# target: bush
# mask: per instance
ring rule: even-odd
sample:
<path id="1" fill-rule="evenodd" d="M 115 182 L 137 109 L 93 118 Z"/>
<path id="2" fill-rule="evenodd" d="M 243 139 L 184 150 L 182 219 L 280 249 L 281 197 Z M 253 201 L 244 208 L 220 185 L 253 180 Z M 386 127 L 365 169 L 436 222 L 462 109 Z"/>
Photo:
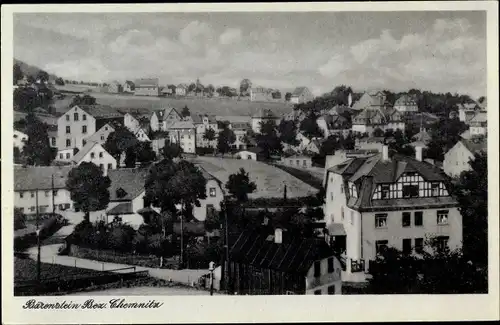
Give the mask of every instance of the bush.
<path id="1" fill-rule="evenodd" d="M 26 216 L 22 213 L 20 209 L 16 208 L 14 210 L 14 230 L 16 230 L 21 229 L 26 227 Z"/>
<path id="2" fill-rule="evenodd" d="M 133 242 L 135 231 L 130 225 L 124 224 L 118 224 L 120 225 L 113 226 L 109 232 L 107 236 L 108 242 L 108 248 L 123 252 L 127 252 L 132 250 L 133 246 Z"/>

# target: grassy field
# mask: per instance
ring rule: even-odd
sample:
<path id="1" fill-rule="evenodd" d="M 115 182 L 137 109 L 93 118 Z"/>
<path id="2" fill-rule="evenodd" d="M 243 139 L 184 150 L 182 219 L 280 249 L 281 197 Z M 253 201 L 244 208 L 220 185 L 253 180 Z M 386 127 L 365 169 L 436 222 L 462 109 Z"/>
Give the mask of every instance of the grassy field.
<path id="1" fill-rule="evenodd" d="M 269 109 L 279 116 L 288 113 L 292 110 L 292 105 L 285 103 L 259 102 L 241 101 L 234 99 L 196 98 L 166 98 L 126 95 L 112 94 L 92 92 L 90 95 L 96 98 L 98 104 L 107 105 L 119 108 L 154 109 L 166 107 L 173 107 L 180 110 L 186 105 L 192 113 L 202 113 L 224 116 L 250 116 L 255 114 L 261 109 Z M 65 112 L 68 108 L 72 100 L 73 95 L 68 95 L 63 99 L 55 101 L 54 106 L 59 112 Z"/>
<path id="2" fill-rule="evenodd" d="M 229 175 L 237 173 L 240 168 L 244 168 L 249 174 L 251 181 L 255 182 L 257 186 L 257 190 L 248 196 L 252 199 L 255 198 L 270 197 L 279 198 L 283 197 L 284 185 L 287 185 L 287 197 L 291 198 L 296 197 L 301 197 L 316 194 L 318 190 L 288 173 L 278 168 L 261 162 L 250 160 L 226 159 L 213 157 L 201 156 L 193 159 L 193 162 L 198 164 L 224 184 L 228 181 Z"/>
<path id="3" fill-rule="evenodd" d="M 321 189 L 322 187 L 323 175 L 319 173 L 315 170 L 308 170 L 297 168 L 292 167 L 284 165 L 276 164 L 276 167 L 296 177 L 306 183 L 317 189 Z"/>
<path id="4" fill-rule="evenodd" d="M 65 278 L 74 276 L 79 275 L 84 275 L 88 276 L 100 274 L 100 271 L 91 270 L 72 267 L 64 266 L 56 264 L 41 263 L 41 279 L 55 278 L 56 277 Z M 20 258 L 14 257 L 14 282 L 17 283 L 23 281 L 36 280 L 37 272 L 36 261 L 29 259 Z"/>

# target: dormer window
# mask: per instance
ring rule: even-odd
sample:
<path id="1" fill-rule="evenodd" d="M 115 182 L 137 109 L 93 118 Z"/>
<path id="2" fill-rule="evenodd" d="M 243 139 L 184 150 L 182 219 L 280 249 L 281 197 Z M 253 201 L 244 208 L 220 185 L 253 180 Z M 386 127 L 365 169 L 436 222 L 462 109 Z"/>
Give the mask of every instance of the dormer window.
<path id="1" fill-rule="evenodd" d="M 127 194 L 127 192 L 122 188 L 120 188 L 116 190 L 116 194 L 117 198 L 122 198 L 126 196 Z"/>

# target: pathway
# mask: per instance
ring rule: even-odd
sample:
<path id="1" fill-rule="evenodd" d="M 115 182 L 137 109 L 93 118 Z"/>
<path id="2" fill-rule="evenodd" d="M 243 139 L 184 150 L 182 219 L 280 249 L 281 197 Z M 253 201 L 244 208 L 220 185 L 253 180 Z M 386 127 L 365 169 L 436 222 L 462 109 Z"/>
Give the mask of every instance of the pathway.
<path id="1" fill-rule="evenodd" d="M 104 262 L 68 256 L 58 256 L 58 250 L 63 244 L 55 244 L 53 245 L 46 245 L 41 247 L 41 262 L 89 269 L 101 271 L 121 269 L 131 267 L 135 265 L 118 264 L 116 263 Z M 136 271 L 148 271 L 150 276 L 153 277 L 165 280 L 171 280 L 177 283 L 190 284 L 193 282 L 197 283 L 198 279 L 203 275 L 208 273 L 208 270 L 190 269 L 179 270 L 152 268 L 136 266 Z M 37 247 L 31 247 L 26 251 L 33 260 L 37 260 Z M 128 270 L 116 271 L 119 272 L 131 272 Z"/>

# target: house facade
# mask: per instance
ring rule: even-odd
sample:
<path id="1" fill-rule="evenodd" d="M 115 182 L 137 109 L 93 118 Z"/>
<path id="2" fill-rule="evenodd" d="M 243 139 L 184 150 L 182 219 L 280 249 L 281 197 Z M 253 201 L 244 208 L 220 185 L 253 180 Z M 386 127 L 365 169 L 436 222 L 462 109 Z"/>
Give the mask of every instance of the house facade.
<path id="1" fill-rule="evenodd" d="M 207 214 L 211 211 L 221 211 L 221 203 L 224 199 L 224 193 L 221 182 L 212 175 L 207 172 L 202 167 L 198 166 L 203 176 L 207 180 L 206 187 L 206 198 L 201 200 L 200 201 L 200 207 L 194 206 L 193 209 L 193 215 L 198 221 L 202 222 L 206 220 Z"/>
<path id="2" fill-rule="evenodd" d="M 472 137 L 477 136 L 486 136 L 487 134 L 487 113 L 482 111 L 481 112 L 477 112 L 474 116 L 469 122 L 469 128 L 470 134 Z"/>
<path id="3" fill-rule="evenodd" d="M 238 149 L 242 150 L 247 149 L 247 144 L 245 141 L 245 137 L 250 129 L 251 129 L 250 124 L 243 122 L 231 122 L 229 126 L 230 129 L 234 132 L 236 141 L 230 146 L 234 149 Z"/>
<path id="4" fill-rule="evenodd" d="M 72 166 L 45 166 L 41 167 L 14 167 L 14 207 L 20 209 L 25 215 L 35 215 L 37 211 L 37 201 L 38 203 L 38 213 L 48 213 L 65 211 L 73 208 L 73 202 L 70 197 L 70 193 L 66 187 L 66 181 Z"/>
<path id="5" fill-rule="evenodd" d="M 150 118 L 150 127 L 153 132 L 159 131 L 165 131 L 176 122 L 182 120 L 182 117 L 175 108 L 169 107 L 153 111 L 153 112 Z"/>
<path id="6" fill-rule="evenodd" d="M 123 92 L 123 86 L 117 81 L 113 81 L 115 82 L 112 82 L 108 85 L 107 90 L 110 93 L 119 93 Z"/>
<path id="7" fill-rule="evenodd" d="M 218 124 L 215 115 L 199 114 L 191 114 L 191 120 L 196 128 L 196 143 L 198 147 L 209 148 L 216 148 L 217 144 Z M 209 141 L 204 138 L 205 132 L 210 129 L 215 130 L 215 136 L 214 140 Z"/>
<path id="8" fill-rule="evenodd" d="M 228 272 L 224 276 L 223 283 L 239 295 L 301 295 L 310 294 L 319 295 L 328 294 L 333 295 L 342 293 L 341 265 L 338 259 L 334 255 L 332 250 L 322 239 L 300 238 L 294 238 L 281 229 L 272 230 L 263 228 L 243 231 L 231 248 L 228 268 Z"/>
<path id="9" fill-rule="evenodd" d="M 58 127 L 57 146 L 58 150 L 64 150 L 76 148 L 80 150 L 85 146 L 85 140 L 96 132 L 96 118 L 83 109 L 78 106 L 74 106 L 59 118 L 57 123 Z"/>
<path id="10" fill-rule="evenodd" d="M 326 196 L 324 208 L 325 220 L 331 241 L 344 252 L 346 260 L 346 270 L 343 275 L 344 281 L 366 281 L 366 274 L 370 272 L 370 262 L 374 260 L 384 247 L 392 246 L 404 252 L 418 254 L 424 249 L 425 240 L 430 237 L 435 237 L 442 248 L 446 246 L 452 249 L 461 247 L 462 237 L 462 218 L 458 208 L 458 202 L 450 195 L 445 175 L 436 167 L 423 161 L 417 152 L 417 159 L 398 155 L 388 158 L 388 148 L 385 147 L 382 153 L 368 157 L 351 159 L 328 169 L 325 182 Z"/>
<path id="11" fill-rule="evenodd" d="M 267 101 L 272 100 L 272 90 L 264 87 L 254 87 L 250 89 L 250 100 L 253 101 Z"/>
<path id="12" fill-rule="evenodd" d="M 79 165 L 83 162 L 89 162 L 93 163 L 100 168 L 105 176 L 107 175 L 108 171 L 117 168 L 117 163 L 116 159 L 112 156 L 103 148 L 101 144 L 93 142 L 88 142 L 84 147 L 73 156 L 71 160 L 73 164 Z"/>
<path id="13" fill-rule="evenodd" d="M 104 125 L 92 135 L 88 138 L 88 142 L 93 142 L 98 143 L 102 145 L 105 143 L 110 133 L 115 132 L 115 128 L 110 124 L 108 123 Z"/>
<path id="14" fill-rule="evenodd" d="M 150 78 L 146 79 L 138 79 L 134 81 L 135 88 L 134 95 L 139 96 L 149 96 L 158 97 L 160 94 L 159 86 L 159 82 L 158 78 Z"/>
<path id="15" fill-rule="evenodd" d="M 187 92 L 187 85 L 183 84 L 179 84 L 176 88 L 175 91 L 175 95 L 180 96 L 186 96 Z"/>
<path id="16" fill-rule="evenodd" d="M 487 151 L 487 142 L 486 138 L 472 138 L 468 140 L 464 139 L 456 143 L 449 151 L 445 153 L 444 158 L 443 165 L 443 169 L 446 174 L 451 177 L 459 177 L 462 172 L 470 170 L 469 162 L 474 159 L 474 154 L 482 151 L 485 152 Z"/>
<path id="17" fill-rule="evenodd" d="M 134 93 L 135 89 L 135 85 L 132 81 L 128 81 L 128 79 L 122 86 L 124 94 L 125 93 Z"/>
<path id="18" fill-rule="evenodd" d="M 261 122 L 262 123 L 269 121 L 274 121 L 278 126 L 280 119 L 280 118 L 276 116 L 273 112 L 267 109 L 261 109 L 256 113 L 258 114 L 253 115 L 251 119 L 251 125 L 253 132 L 258 133 L 260 133 L 261 126 Z"/>
<path id="19" fill-rule="evenodd" d="M 360 99 L 352 104 L 351 108 L 356 111 L 360 111 L 364 110 L 368 108 L 377 109 L 385 109 L 391 107 L 390 103 L 387 101 L 387 97 L 384 92 L 380 91 L 369 91 L 371 92 L 366 92 L 362 95 Z"/>
<path id="20" fill-rule="evenodd" d="M 333 115 L 325 114 L 317 118 L 316 122 L 318 126 L 323 133 L 324 137 L 326 138 L 331 135 L 337 134 L 345 136 L 349 133 L 350 127 L 346 118 L 342 116 L 337 114 Z"/>
<path id="21" fill-rule="evenodd" d="M 418 112 L 418 106 L 415 97 L 408 94 L 403 94 L 405 95 L 402 95 L 395 101 L 394 108 L 400 112 L 406 113 L 409 112 Z"/>
<path id="22" fill-rule="evenodd" d="M 179 144 L 184 153 L 196 153 L 196 128 L 192 122 L 188 121 L 178 121 L 173 124 L 168 130 L 169 134 L 169 139 L 170 143 L 175 143 Z"/>
<path id="23" fill-rule="evenodd" d="M 398 129 L 404 132 L 405 124 L 402 114 L 394 108 L 383 109 L 377 108 L 368 108 L 353 116 L 352 121 L 352 131 L 358 133 L 367 133 L 371 136 L 375 129 L 379 128 L 383 131 L 390 130 L 396 131 Z"/>
<path id="24" fill-rule="evenodd" d="M 313 100 L 314 96 L 310 90 L 306 87 L 297 87 L 292 93 L 290 100 L 291 103 L 296 104 L 305 103 Z"/>
<path id="25" fill-rule="evenodd" d="M 308 168 L 312 167 L 312 161 L 311 157 L 307 156 L 304 156 L 295 155 L 287 157 L 282 157 L 280 161 L 281 164 L 297 168 Z"/>

